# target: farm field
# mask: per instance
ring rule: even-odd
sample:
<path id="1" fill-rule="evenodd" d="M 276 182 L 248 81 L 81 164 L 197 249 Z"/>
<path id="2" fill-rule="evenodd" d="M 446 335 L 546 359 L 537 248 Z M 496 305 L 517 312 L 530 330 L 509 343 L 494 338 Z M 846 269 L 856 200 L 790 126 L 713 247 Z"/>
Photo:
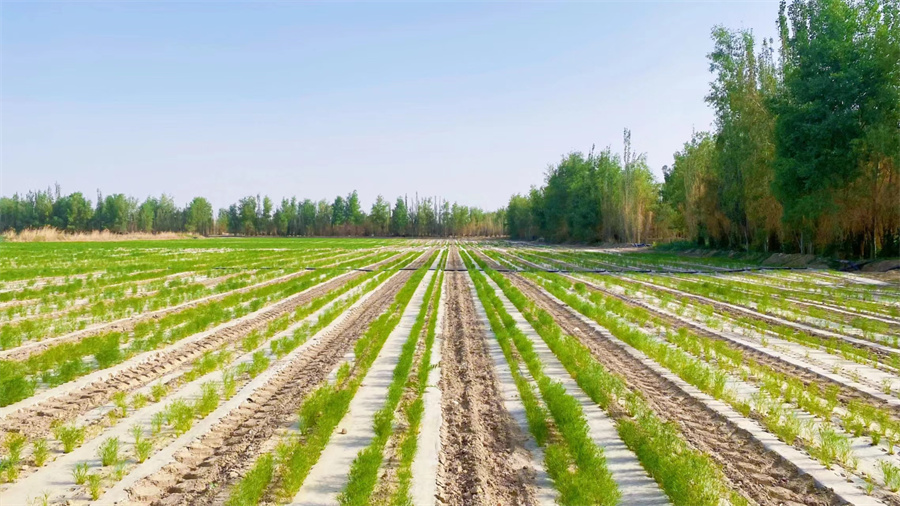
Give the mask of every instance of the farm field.
<path id="1" fill-rule="evenodd" d="M 731 258 L 687 256 L 644 249 L 567 248 L 500 241 L 404 239 L 228 239 L 78 243 L 3 243 L 0 254 L 0 504 L 271 505 L 545 505 L 667 505 L 900 504 L 900 284 L 896 274 L 768 267 Z"/>

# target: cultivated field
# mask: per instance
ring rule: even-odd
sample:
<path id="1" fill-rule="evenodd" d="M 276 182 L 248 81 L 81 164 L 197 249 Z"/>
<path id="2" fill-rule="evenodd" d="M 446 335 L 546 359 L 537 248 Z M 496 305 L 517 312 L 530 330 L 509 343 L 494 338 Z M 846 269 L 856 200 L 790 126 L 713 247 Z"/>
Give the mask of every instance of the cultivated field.
<path id="1" fill-rule="evenodd" d="M 36 504 L 243 505 L 437 505 L 560 504 L 691 505 L 900 504 L 900 287 L 896 277 L 822 270 L 765 268 L 721 257 L 692 257 L 643 251 L 558 248 L 499 242 L 357 239 L 211 239 L 116 243 L 2 244 L 0 257 L 0 505 Z"/>

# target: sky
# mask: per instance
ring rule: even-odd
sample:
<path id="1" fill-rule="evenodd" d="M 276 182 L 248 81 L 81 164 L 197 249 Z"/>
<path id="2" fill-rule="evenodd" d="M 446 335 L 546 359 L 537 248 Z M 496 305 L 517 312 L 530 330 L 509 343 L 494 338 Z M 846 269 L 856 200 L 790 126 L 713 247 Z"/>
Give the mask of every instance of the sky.
<path id="1" fill-rule="evenodd" d="M 777 2 L 307 2 L 159 1 L 53 2 L 1 0 L 0 17 L 0 196 L 59 184 L 64 194 L 79 190 L 95 201 L 97 189 L 143 198 L 168 193 L 181 206 L 197 195 L 208 197 L 217 209 L 248 195 L 329 199 L 357 190 L 366 207 L 380 194 L 392 201 L 399 195 L 432 195 L 491 210 L 506 205 L 510 195 L 542 183 L 547 166 L 570 152 L 608 146 L 621 153 L 623 128 L 631 128 L 633 149 L 644 154 L 657 177 L 695 130 L 710 130 L 714 115 L 704 101 L 711 77 L 706 56 L 712 48 L 710 32 L 714 25 L 752 29 L 757 38 L 776 37 Z"/>

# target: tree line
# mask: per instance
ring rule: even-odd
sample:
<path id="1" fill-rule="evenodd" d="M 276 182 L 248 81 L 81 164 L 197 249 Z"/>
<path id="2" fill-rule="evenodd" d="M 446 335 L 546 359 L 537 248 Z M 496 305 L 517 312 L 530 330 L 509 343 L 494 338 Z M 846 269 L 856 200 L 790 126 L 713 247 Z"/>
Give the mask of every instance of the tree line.
<path id="1" fill-rule="evenodd" d="M 368 214 L 363 210 L 356 191 L 333 200 L 283 199 L 277 208 L 270 197 L 248 196 L 213 215 L 213 207 L 205 197 L 197 197 L 180 209 L 171 196 L 149 197 L 143 202 L 120 193 L 104 196 L 98 192 L 95 206 L 80 191 L 63 196 L 58 185 L 53 189 L 30 191 L 25 196 L 0 197 L 0 231 L 50 227 L 69 232 L 108 230 L 115 233 L 144 232 L 186 232 L 207 235 L 219 234 L 291 236 L 409 236 L 436 237 L 459 236 L 498 236 L 504 234 L 505 210 L 486 212 L 480 209 L 449 202 L 438 197 L 418 198 L 398 197 L 393 206 L 379 194 Z"/>
<path id="2" fill-rule="evenodd" d="M 656 181 L 640 155 L 631 154 L 630 135 L 626 130 L 625 151 L 621 157 L 606 149 L 598 155 L 573 153 L 547 171 L 544 185 L 510 199 L 506 226 L 512 238 L 541 238 L 551 241 L 597 241 L 642 242 L 652 239 L 684 238 L 706 247 L 864 257 L 900 254 L 900 8 L 897 0 L 794 0 L 780 4 L 777 20 L 780 38 L 757 42 L 750 29 L 732 30 L 719 26 L 712 29 L 713 48 L 708 57 L 712 79 L 706 101 L 716 114 L 713 131 L 696 132 L 675 155 L 672 167 L 663 167 L 664 181 Z"/>

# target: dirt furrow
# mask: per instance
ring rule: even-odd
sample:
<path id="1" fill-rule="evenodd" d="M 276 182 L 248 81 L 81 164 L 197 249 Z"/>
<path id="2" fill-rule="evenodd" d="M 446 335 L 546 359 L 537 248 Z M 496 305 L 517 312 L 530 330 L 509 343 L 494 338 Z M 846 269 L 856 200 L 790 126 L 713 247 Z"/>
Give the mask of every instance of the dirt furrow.
<path id="1" fill-rule="evenodd" d="M 0 421 L 0 433 L 15 431 L 26 433 L 33 437 L 45 437 L 50 433 L 51 423 L 67 421 L 89 410 L 108 402 L 116 392 L 134 390 L 167 373 L 203 355 L 205 351 L 213 350 L 225 343 L 237 340 L 254 330 L 264 328 L 269 322 L 284 315 L 341 286 L 361 273 L 353 273 L 325 282 L 290 300 L 276 303 L 255 317 L 215 331 L 197 341 L 168 352 L 164 352 L 149 360 L 126 369 L 111 377 L 89 384 L 82 388 L 17 411 Z"/>
<path id="2" fill-rule="evenodd" d="M 500 264 L 495 260 L 484 253 L 478 249 L 469 249 L 468 251 L 476 255 L 483 261 L 492 269 L 496 270 L 501 272 L 509 270 L 504 266 Z"/>
<path id="3" fill-rule="evenodd" d="M 456 247 L 452 247 L 448 252 L 448 255 L 446 265 L 446 270 L 451 271 L 465 270 L 465 266 L 460 256 Z"/>
<path id="4" fill-rule="evenodd" d="M 819 488 L 810 476 L 802 473 L 795 465 L 770 451 L 748 433 L 716 413 L 597 332 L 588 328 L 565 308 L 546 295 L 543 290 L 518 275 L 507 275 L 513 284 L 540 307 L 548 312 L 566 333 L 577 338 L 590 349 L 595 359 L 612 372 L 622 377 L 631 389 L 640 392 L 650 407 L 661 417 L 677 424 L 688 443 L 708 455 L 719 464 L 732 486 L 761 505 L 801 504 L 828 505 L 842 504 L 841 500 L 830 490 Z"/>
<path id="5" fill-rule="evenodd" d="M 212 431 L 176 455 L 176 462 L 141 481 L 130 490 L 130 499 L 137 503 L 163 505 L 212 504 L 221 498 L 221 492 L 234 483 L 250 468 L 266 442 L 296 421 L 296 413 L 305 397 L 322 383 L 373 321 L 389 307 L 397 293 L 412 276 L 412 272 L 402 272 L 393 278 L 364 304 L 358 307 L 336 327 L 327 333 L 319 343 L 311 347 L 251 398 L 217 424 Z"/>
<path id="6" fill-rule="evenodd" d="M 477 320 L 474 303 L 467 286 L 465 272 L 447 272 L 447 301 L 443 335 L 441 390 L 444 423 L 441 432 L 442 443 L 438 476 L 439 503 L 455 505 L 535 504 L 535 490 L 530 466 L 525 464 L 528 453 L 524 446 L 525 438 L 503 405 L 495 372 L 484 342 L 484 332 Z M 451 257 L 458 254 L 455 248 L 451 252 Z"/>

